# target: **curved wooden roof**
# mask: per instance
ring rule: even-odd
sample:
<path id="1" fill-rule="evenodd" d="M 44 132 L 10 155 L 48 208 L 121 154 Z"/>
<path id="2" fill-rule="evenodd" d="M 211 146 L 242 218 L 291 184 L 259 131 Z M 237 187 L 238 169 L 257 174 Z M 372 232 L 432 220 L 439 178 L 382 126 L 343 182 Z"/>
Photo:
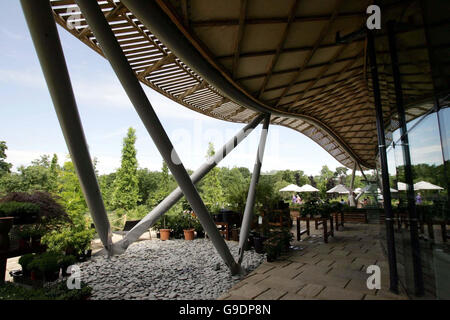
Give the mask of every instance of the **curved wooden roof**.
<path id="1" fill-rule="evenodd" d="M 370 74 L 367 70 L 366 43 L 364 39 L 347 44 L 337 44 L 335 38 L 337 32 L 344 35 L 359 29 L 365 24 L 367 2 L 358 0 L 294 0 L 284 1 L 262 0 L 190 0 L 172 1 L 154 0 L 202 56 L 232 84 L 250 98 L 276 113 L 271 119 L 271 123 L 288 127 L 304 134 L 319 144 L 344 166 L 353 167 L 355 160 L 366 168 L 374 168 L 377 151 L 377 140 L 374 109 L 372 101 Z M 247 123 L 259 113 L 233 101 L 194 70 L 195 66 L 186 64 L 151 32 L 153 26 L 144 24 L 118 0 L 99 1 L 98 1 L 132 68 L 141 82 L 186 107 L 212 117 L 229 121 Z M 400 67 L 404 83 L 405 101 L 413 101 L 433 93 L 425 37 L 416 1 L 385 1 L 382 15 L 411 23 L 398 33 Z M 51 0 L 55 18 L 58 23 L 98 53 L 103 54 L 97 42 L 73 0 Z M 395 104 L 387 43 L 383 30 L 376 36 L 385 118 L 389 119 Z M 420 106 L 409 113 L 407 117 L 415 117 L 424 112 Z"/>

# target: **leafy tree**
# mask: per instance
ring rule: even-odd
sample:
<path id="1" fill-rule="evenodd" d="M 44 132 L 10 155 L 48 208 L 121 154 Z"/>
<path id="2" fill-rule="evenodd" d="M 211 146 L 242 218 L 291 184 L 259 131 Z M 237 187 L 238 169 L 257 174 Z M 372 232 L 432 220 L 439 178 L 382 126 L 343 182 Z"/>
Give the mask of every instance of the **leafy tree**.
<path id="1" fill-rule="evenodd" d="M 205 204 L 210 211 L 215 211 L 223 207 L 224 201 L 225 199 L 223 193 L 222 186 L 219 179 L 220 171 L 216 166 L 205 176 L 203 185 L 202 186 L 202 198 Z M 207 159 L 209 159 L 213 157 L 215 153 L 213 144 L 210 142 L 208 146 Z"/>
<path id="2" fill-rule="evenodd" d="M 117 172 L 116 178 L 114 182 L 114 188 L 112 196 L 112 203 L 115 208 L 121 208 L 126 210 L 130 210 L 136 207 L 139 200 L 139 191 L 137 171 L 138 164 L 137 162 L 135 144 L 136 139 L 135 130 L 130 127 L 125 138 L 124 137 L 123 144 L 121 166 Z"/>
<path id="3" fill-rule="evenodd" d="M 159 183 L 161 178 L 161 172 L 153 172 L 147 169 L 138 169 L 137 173 L 138 177 L 139 195 L 140 200 L 138 202 L 139 205 L 147 203 L 149 197 L 157 191 L 159 187 Z"/>
<path id="4" fill-rule="evenodd" d="M 147 202 L 150 207 L 152 208 L 156 206 L 168 196 L 170 192 L 175 188 L 174 184 L 173 184 L 169 173 L 169 169 L 165 161 L 163 159 L 163 162 L 160 177 L 158 183 L 159 186 L 157 190 L 150 196 L 149 197 Z"/>
<path id="5" fill-rule="evenodd" d="M 338 180 L 339 182 L 339 184 L 344 184 L 346 180 L 348 168 L 344 167 L 336 167 L 334 175 Z"/>
<path id="6" fill-rule="evenodd" d="M 59 181 L 58 190 L 59 188 L 59 194 L 65 205 L 66 210 L 70 215 L 79 213 L 83 214 L 88 211 L 87 205 L 75 170 L 74 164 L 69 160 L 64 163 L 62 169 L 60 170 Z"/>
<path id="7" fill-rule="evenodd" d="M 12 166 L 12 164 L 8 163 L 5 161 L 7 157 L 6 152 L 7 148 L 6 143 L 5 141 L 0 141 L 0 177 L 7 173 L 10 173 L 10 170 Z"/>
<path id="8" fill-rule="evenodd" d="M 99 183 L 99 185 L 102 195 L 103 200 L 105 204 L 105 206 L 108 210 L 112 210 L 113 209 L 112 200 L 112 196 L 114 189 L 114 182 L 116 177 L 116 173 L 115 172 L 108 174 L 100 175 L 98 179 Z"/>
<path id="9" fill-rule="evenodd" d="M 58 187 L 57 181 L 58 179 L 58 174 L 60 170 L 60 168 L 58 164 L 58 158 L 56 154 L 54 154 L 51 161 L 49 169 L 49 183 L 50 191 L 52 192 L 56 192 Z"/>

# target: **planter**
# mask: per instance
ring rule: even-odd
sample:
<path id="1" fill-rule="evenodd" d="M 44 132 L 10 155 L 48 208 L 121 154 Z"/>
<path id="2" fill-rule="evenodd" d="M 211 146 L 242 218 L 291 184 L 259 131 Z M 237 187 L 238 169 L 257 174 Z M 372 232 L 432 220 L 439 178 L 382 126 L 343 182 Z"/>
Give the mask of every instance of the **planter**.
<path id="1" fill-rule="evenodd" d="M 256 253 L 260 254 L 264 253 L 263 238 L 258 236 L 259 237 L 255 236 L 253 238 L 253 242 L 255 250 Z"/>
<path id="2" fill-rule="evenodd" d="M 11 230 L 13 223 L 14 218 L 12 217 L 1 217 L 0 220 L 0 250 L 8 250 L 10 245 L 9 235 L 9 231 Z"/>
<path id="3" fill-rule="evenodd" d="M 13 282 L 18 283 L 23 283 L 24 281 L 24 277 L 25 277 L 22 271 L 23 270 L 14 270 L 9 272 L 10 276 L 13 278 Z"/>
<path id="4" fill-rule="evenodd" d="M 166 241 L 164 240 L 169 240 L 170 236 L 170 229 L 161 229 L 159 230 L 160 232 L 160 240 Z"/>
<path id="5" fill-rule="evenodd" d="M 183 230 L 184 234 L 185 241 L 186 240 L 194 240 L 194 229 L 186 229 L 188 230 Z"/>

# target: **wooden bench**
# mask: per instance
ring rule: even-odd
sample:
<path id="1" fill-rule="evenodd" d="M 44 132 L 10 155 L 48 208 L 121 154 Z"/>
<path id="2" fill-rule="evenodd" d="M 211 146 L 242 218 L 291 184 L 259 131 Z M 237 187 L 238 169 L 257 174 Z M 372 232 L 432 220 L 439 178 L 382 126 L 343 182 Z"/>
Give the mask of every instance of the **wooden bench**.
<path id="1" fill-rule="evenodd" d="M 297 241 L 300 241 L 301 239 L 301 235 L 305 234 L 306 233 L 309 237 L 310 233 L 310 218 L 308 217 L 298 217 L 297 216 L 296 221 L 297 227 L 296 225 L 297 231 Z M 306 223 L 306 229 L 301 230 L 301 221 L 305 221 Z"/>
<path id="2" fill-rule="evenodd" d="M 367 215 L 367 211 L 366 210 L 363 210 L 359 211 L 351 211 L 343 212 L 343 217 L 345 217 L 345 221 L 347 222 L 358 223 L 368 223 Z"/>

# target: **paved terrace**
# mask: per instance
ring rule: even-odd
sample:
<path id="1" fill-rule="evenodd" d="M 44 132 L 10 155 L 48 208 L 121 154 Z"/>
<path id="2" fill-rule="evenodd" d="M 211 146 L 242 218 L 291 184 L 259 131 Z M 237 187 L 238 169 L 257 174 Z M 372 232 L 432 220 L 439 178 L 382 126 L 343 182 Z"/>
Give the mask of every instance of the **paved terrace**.
<path id="1" fill-rule="evenodd" d="M 347 223 L 344 228 L 340 227 L 340 231 L 335 231 L 335 237 L 329 237 L 329 243 L 325 244 L 321 235 L 321 226 L 317 232 L 312 223 L 311 236 L 302 236 L 304 240 L 291 242 L 295 249 L 285 256 L 280 257 L 276 262 L 265 262 L 219 299 L 230 300 L 278 300 L 332 299 L 347 300 L 375 300 L 408 299 L 405 294 L 395 295 L 389 291 L 389 273 L 387 260 L 382 251 L 379 240 L 379 226 L 369 224 L 353 224 Z M 366 271 L 367 266 L 377 264 L 381 270 L 381 290 L 369 290 L 366 285 L 366 281 L 369 275 Z"/>

